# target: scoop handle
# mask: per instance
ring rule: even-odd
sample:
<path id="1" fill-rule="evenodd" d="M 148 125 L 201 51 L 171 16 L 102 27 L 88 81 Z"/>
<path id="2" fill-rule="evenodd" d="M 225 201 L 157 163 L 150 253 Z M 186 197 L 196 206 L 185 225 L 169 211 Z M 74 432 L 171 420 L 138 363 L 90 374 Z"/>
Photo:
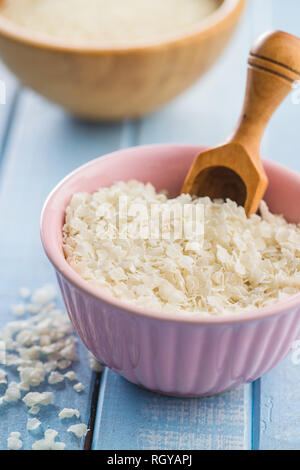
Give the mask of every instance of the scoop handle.
<path id="1" fill-rule="evenodd" d="M 244 105 L 238 125 L 232 136 L 228 140 L 228 142 L 241 143 L 247 150 L 253 159 L 260 163 L 260 144 L 266 126 L 275 111 L 294 86 L 294 83 L 300 79 L 300 39 L 290 34 L 280 31 L 266 32 L 253 46 L 250 52 L 247 84 Z"/>

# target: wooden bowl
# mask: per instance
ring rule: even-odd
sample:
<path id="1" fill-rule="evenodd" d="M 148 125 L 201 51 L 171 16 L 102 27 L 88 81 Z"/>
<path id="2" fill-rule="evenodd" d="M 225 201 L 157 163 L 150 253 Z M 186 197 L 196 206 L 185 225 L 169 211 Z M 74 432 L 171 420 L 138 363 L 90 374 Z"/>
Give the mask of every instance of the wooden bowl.
<path id="1" fill-rule="evenodd" d="M 0 15 L 0 55 L 7 66 L 14 72 L 21 82 L 79 117 L 95 120 L 115 120 L 143 115 L 155 109 L 176 96 L 196 81 L 215 61 L 224 49 L 236 27 L 246 0 L 220 0 L 220 5 L 214 13 L 191 30 L 188 35 L 180 35 L 171 40 L 149 43 L 131 47 L 126 46 L 120 47 L 103 48 L 92 46 L 78 46 L 59 39 L 55 39 L 29 32 Z"/>

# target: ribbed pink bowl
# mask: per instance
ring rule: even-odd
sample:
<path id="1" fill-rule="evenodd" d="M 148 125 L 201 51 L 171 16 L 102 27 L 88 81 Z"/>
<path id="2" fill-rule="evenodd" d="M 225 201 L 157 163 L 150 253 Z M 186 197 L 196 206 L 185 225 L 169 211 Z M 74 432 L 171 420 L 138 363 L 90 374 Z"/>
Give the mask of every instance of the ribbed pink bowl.
<path id="1" fill-rule="evenodd" d="M 300 338 L 300 293 L 271 307 L 250 312 L 202 319 L 176 313 L 164 314 L 131 306 L 108 295 L 83 280 L 66 262 L 62 248 L 62 230 L 65 209 L 73 193 L 80 191 L 95 192 L 100 186 L 108 186 L 117 181 L 134 179 L 153 183 L 157 189 L 168 189 L 171 196 L 178 195 L 188 170 L 195 156 L 204 147 L 173 145 L 159 145 L 127 149 L 94 160 L 72 173 L 57 186 L 47 200 L 43 210 L 41 222 L 41 237 L 46 254 L 56 270 L 58 280 L 68 313 L 75 328 L 84 343 L 99 361 L 130 381 L 151 390 L 170 395 L 183 396 L 202 396 L 220 393 L 256 379 L 276 365 L 289 351 L 293 342 Z M 267 160 L 264 165 L 271 182 L 265 199 L 273 213 L 281 213 L 291 222 L 300 222 L 300 175 Z"/>

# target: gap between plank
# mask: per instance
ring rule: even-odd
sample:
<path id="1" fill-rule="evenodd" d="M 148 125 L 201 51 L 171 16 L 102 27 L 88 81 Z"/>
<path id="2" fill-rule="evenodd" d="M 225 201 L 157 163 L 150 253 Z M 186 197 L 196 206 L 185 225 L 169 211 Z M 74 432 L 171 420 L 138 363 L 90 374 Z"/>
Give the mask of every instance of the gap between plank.
<path id="1" fill-rule="evenodd" d="M 101 420 L 104 403 L 104 398 L 106 389 L 108 373 L 108 368 L 105 367 L 104 371 L 102 373 L 101 381 L 99 389 L 99 392 L 97 396 L 97 407 L 96 411 L 95 416 L 99 413 L 100 416 L 99 423 L 101 423 Z M 100 438 L 100 432 L 101 424 L 100 424 L 97 429 L 93 429 L 93 438 L 91 444 L 91 448 L 93 451 L 93 447 L 94 437 L 96 442 L 99 442 Z"/>
<path id="2" fill-rule="evenodd" d="M 98 399 L 100 388 L 101 378 L 103 374 L 103 370 L 102 372 L 94 372 L 92 377 L 90 389 L 91 390 L 90 397 L 89 402 L 90 400 L 90 415 L 89 419 L 88 426 L 89 431 L 85 439 L 83 449 L 86 450 L 91 450 L 93 441 L 94 430 L 98 404 Z"/>
<path id="3" fill-rule="evenodd" d="M 259 450 L 260 446 L 260 416 L 261 394 L 261 379 L 257 379 L 252 385 L 252 444 L 251 446 L 252 450 Z"/>

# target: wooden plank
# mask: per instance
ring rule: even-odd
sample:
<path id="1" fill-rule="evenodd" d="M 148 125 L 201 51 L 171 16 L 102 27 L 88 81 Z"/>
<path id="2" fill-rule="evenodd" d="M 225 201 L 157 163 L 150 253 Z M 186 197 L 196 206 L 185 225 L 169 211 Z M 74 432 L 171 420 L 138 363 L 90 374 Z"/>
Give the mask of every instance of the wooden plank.
<path id="1" fill-rule="evenodd" d="M 48 193 L 67 173 L 92 158 L 114 150 L 120 146 L 120 126 L 116 125 L 99 126 L 80 122 L 71 118 L 61 110 L 26 89 L 21 94 L 7 140 L 3 161 L 0 191 L 0 260 L 0 309 L 1 313 L 0 326 L 12 319 L 8 306 L 17 302 L 17 293 L 19 286 L 24 285 L 32 289 L 54 280 L 54 274 L 42 250 L 39 234 L 39 221 L 41 208 Z M 66 442 L 69 449 L 78 449 L 83 447 L 83 442 L 66 432 L 68 423 L 59 421 L 57 414 L 62 408 L 71 406 L 79 409 L 84 422 L 88 423 L 90 411 L 90 399 L 92 391 L 88 389 L 93 376 L 89 367 L 86 349 L 79 343 L 78 348 L 80 361 L 74 368 L 80 380 L 86 385 L 86 390 L 80 394 L 73 391 L 71 383 L 59 387 L 55 399 L 55 405 L 50 407 L 39 415 L 44 423 L 43 428 L 51 427 L 59 431 L 60 440 Z M 29 435 L 25 430 L 27 417 L 20 402 L 17 406 L 6 406 L 1 408 L 0 429 L 0 448 L 4 449 L 8 446 L 6 439 L 11 431 L 21 431 L 25 449 L 31 449 L 32 442 L 41 435 Z M 45 390 L 45 386 L 40 386 L 37 391 Z"/>
<path id="2" fill-rule="evenodd" d="M 260 415 L 259 413 L 260 425 L 260 432 L 258 440 L 259 449 L 264 450 L 300 450 L 300 375 L 299 350 L 298 348 L 297 363 L 292 363 L 292 354 L 283 362 L 278 365 L 275 369 L 261 379 Z"/>
<path id="3" fill-rule="evenodd" d="M 262 449 L 285 449 L 300 449 L 300 381 L 299 348 L 294 353 L 272 371 L 261 379 L 259 398 L 260 406 L 256 406 L 256 447 Z M 298 122 L 300 117 L 300 92 L 297 90 L 296 100 L 299 104 L 294 104 L 292 98 L 287 100 L 273 119 L 271 125 L 269 143 L 269 150 L 271 158 L 295 170 L 300 172 L 300 161 L 298 157 L 300 150 Z M 289 0 L 285 2 L 278 0 L 272 0 L 272 18 L 273 28 L 285 30 L 300 37 L 300 27 L 299 23 L 300 7 L 299 0 Z"/>
<path id="4" fill-rule="evenodd" d="M 252 386 L 245 386 L 221 396 L 203 399 L 178 399 L 162 397 L 140 389 L 122 379 L 110 371 L 106 371 L 102 384 L 98 406 L 97 421 L 93 449 L 246 449 L 251 447 L 252 429 L 251 409 L 252 405 Z M 146 118 L 139 123 L 131 124 L 127 145 L 163 142 L 183 142 L 203 144 L 215 144 L 225 138 L 233 128 L 240 112 L 245 86 L 247 56 L 252 39 L 252 30 L 248 18 L 248 12 L 233 42 L 223 58 L 206 77 L 191 89 L 158 112 Z"/>
<path id="5" fill-rule="evenodd" d="M 94 436 L 94 449 L 116 450 L 125 449 L 129 450 L 142 449 L 168 450 L 221 449 L 242 449 L 248 446 L 248 437 L 245 432 L 245 406 L 248 406 L 248 392 L 247 387 L 242 387 L 231 392 L 216 397 L 200 399 L 187 399 L 169 398 L 143 390 L 128 382 L 111 371 L 106 370 L 103 380 L 99 403 L 97 424 Z"/>

